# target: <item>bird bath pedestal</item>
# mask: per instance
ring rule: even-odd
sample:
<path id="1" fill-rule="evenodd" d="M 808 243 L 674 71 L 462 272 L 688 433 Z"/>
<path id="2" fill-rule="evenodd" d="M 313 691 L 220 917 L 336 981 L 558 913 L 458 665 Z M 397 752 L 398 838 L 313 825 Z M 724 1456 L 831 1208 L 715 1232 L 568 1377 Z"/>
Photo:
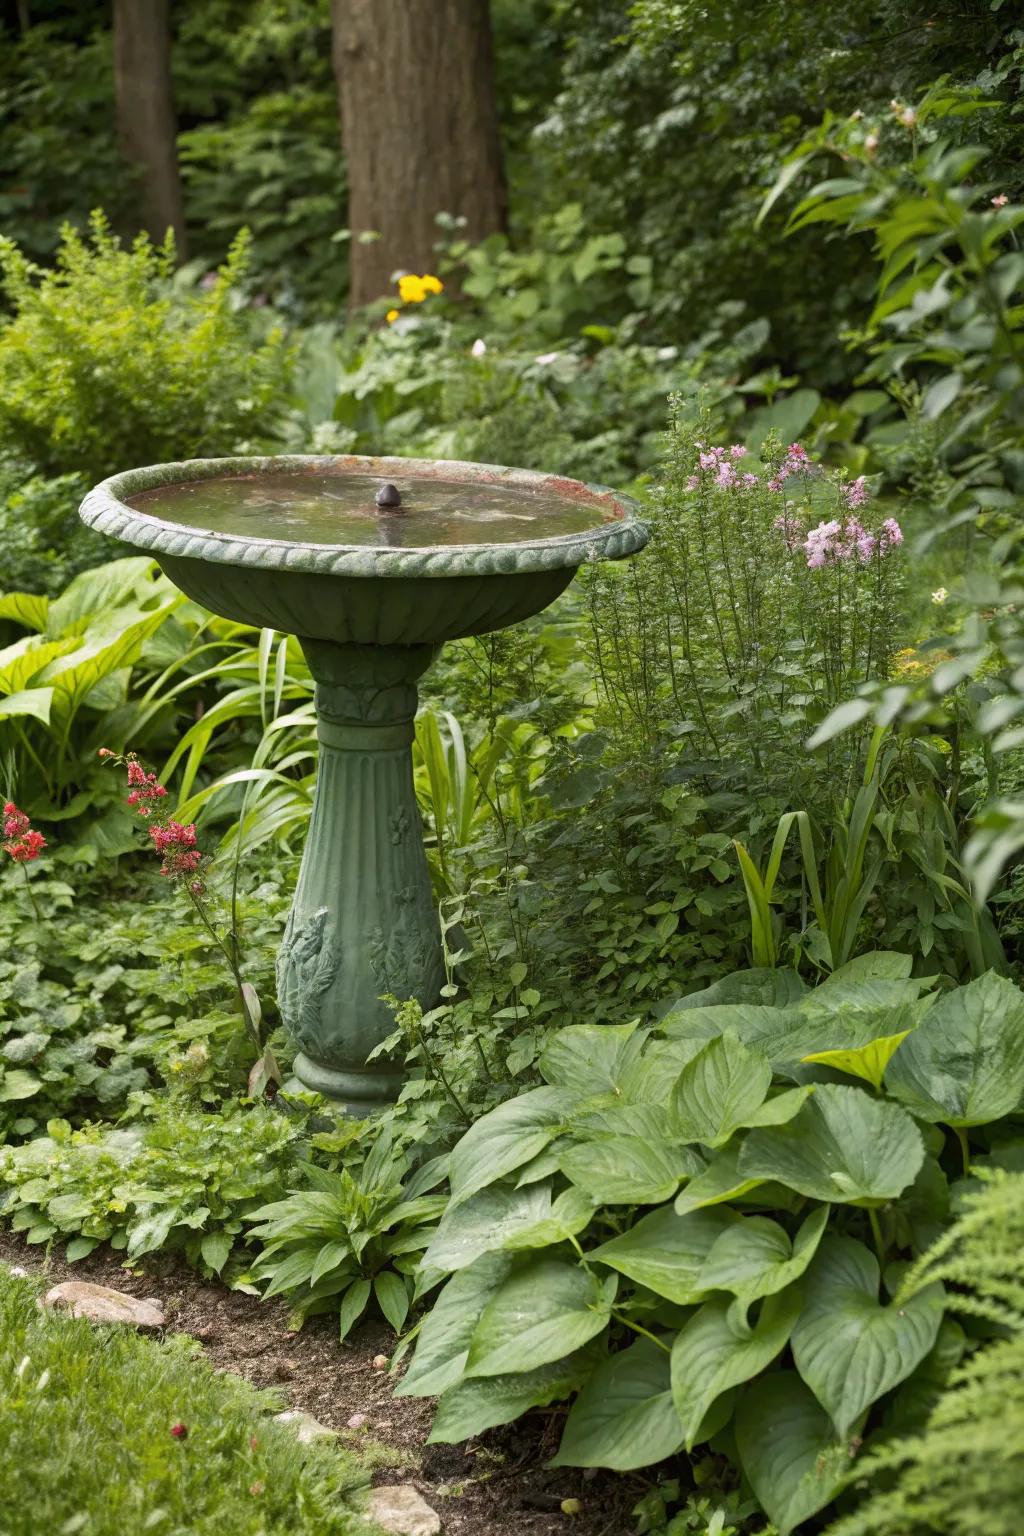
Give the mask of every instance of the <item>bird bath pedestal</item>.
<path id="1" fill-rule="evenodd" d="M 320 751 L 313 813 L 277 968 L 281 1017 L 299 1048 L 294 1070 L 302 1083 L 362 1115 L 395 1099 L 403 1079 L 393 1065 L 366 1058 L 394 1026 L 381 994 L 417 999 L 426 1010 L 437 1003 L 443 979 L 442 951 L 414 790 L 411 753 L 419 680 L 446 640 L 498 630 L 539 612 L 563 591 L 582 562 L 626 557 L 644 546 L 648 535 L 626 500 L 603 488 L 527 471 L 474 464 L 351 457 L 198 460 L 133 470 L 114 476 L 88 494 L 80 511 L 87 525 L 152 554 L 172 581 L 191 598 L 226 618 L 297 635 L 313 675 Z"/>

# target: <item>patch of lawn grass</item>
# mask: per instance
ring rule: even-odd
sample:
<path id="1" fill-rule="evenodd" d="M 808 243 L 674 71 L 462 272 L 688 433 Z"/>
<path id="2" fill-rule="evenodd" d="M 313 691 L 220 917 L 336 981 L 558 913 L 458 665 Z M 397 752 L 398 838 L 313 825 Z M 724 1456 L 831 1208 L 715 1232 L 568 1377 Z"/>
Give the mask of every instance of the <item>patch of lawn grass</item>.
<path id="1" fill-rule="evenodd" d="M 0 1275 L 0 1536 L 244 1536 L 354 1536 L 367 1530 L 348 1497 L 369 1479 L 354 1457 L 332 1443 L 300 1446 L 293 1431 L 268 1419 L 266 1410 L 280 1405 L 233 1375 L 215 1373 L 187 1339 L 151 1340 L 119 1327 L 98 1327 L 38 1308 L 35 1283 Z"/>

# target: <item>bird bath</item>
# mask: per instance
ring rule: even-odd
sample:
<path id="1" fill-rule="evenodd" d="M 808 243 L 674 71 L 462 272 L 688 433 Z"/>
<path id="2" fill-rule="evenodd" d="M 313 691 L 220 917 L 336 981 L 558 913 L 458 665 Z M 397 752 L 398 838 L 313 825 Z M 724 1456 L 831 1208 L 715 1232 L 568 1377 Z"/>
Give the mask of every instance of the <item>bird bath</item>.
<path id="1" fill-rule="evenodd" d="M 366 1059 L 394 1025 L 381 994 L 417 998 L 426 1010 L 437 1003 L 443 976 L 441 945 L 413 784 L 411 749 L 419 679 L 447 640 L 501 629 L 541 611 L 564 590 L 582 563 L 625 557 L 644 547 L 648 534 L 627 500 L 604 488 L 524 470 L 455 462 L 347 457 L 198 460 L 126 471 L 101 483 L 84 500 L 80 515 L 88 525 L 152 555 L 183 593 L 226 618 L 297 635 L 314 677 L 319 754 L 314 808 L 277 968 L 280 1014 L 299 1048 L 294 1070 L 302 1083 L 361 1114 L 394 1100 L 404 1080 L 393 1064 Z"/>

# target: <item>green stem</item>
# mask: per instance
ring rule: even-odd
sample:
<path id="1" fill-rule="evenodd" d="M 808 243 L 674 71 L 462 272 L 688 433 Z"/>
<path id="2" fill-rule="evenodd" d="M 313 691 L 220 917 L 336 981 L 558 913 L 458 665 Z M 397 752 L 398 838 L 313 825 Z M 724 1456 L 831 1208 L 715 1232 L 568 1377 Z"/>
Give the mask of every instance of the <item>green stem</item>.
<path id="1" fill-rule="evenodd" d="M 22 863 L 21 867 L 25 881 L 26 888 L 33 911 L 37 920 L 42 921 L 42 915 L 31 886 L 31 882 L 27 865 Z"/>
<path id="2" fill-rule="evenodd" d="M 646 1338 L 652 1342 L 665 1353 L 671 1355 L 671 1348 L 655 1335 L 641 1325 L 633 1322 L 617 1311 L 613 1309 L 610 1314 L 613 1320 L 623 1325 L 637 1334 Z"/>
<path id="3" fill-rule="evenodd" d="M 884 1270 L 886 1258 L 886 1251 L 877 1212 L 874 1208 L 868 1207 L 868 1214 L 880 1268 Z"/>
<path id="4" fill-rule="evenodd" d="M 965 1177 L 969 1177 L 971 1169 L 970 1150 L 966 1130 L 961 1127 L 953 1127 L 961 1152 L 963 1172 Z"/>

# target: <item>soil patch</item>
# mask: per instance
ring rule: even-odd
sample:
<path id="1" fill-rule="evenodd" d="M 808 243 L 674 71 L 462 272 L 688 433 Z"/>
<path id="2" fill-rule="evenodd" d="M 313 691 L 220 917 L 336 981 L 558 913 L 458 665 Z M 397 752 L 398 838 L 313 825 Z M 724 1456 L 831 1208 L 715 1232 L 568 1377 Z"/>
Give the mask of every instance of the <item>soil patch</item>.
<path id="1" fill-rule="evenodd" d="M 314 1317 L 297 1333 L 289 1329 L 287 1306 L 277 1299 L 267 1302 L 204 1280 L 172 1256 L 152 1255 L 126 1270 L 122 1256 L 104 1247 L 74 1264 L 0 1231 L 0 1260 L 61 1282 L 72 1278 L 109 1286 L 138 1297 L 155 1296 L 164 1304 L 168 1330 L 196 1338 L 214 1367 L 234 1371 L 258 1388 L 275 1388 L 287 1406 L 308 1411 L 357 1449 L 364 1448 L 378 1483 L 411 1482 L 440 1515 L 445 1536 L 625 1536 L 635 1528 L 630 1512 L 647 1485 L 645 1478 L 545 1466 L 556 1449 L 565 1408 L 537 1410 L 516 1423 L 457 1446 L 426 1444 L 433 1406 L 428 1400 L 393 1398 L 394 1377 L 373 1368 L 374 1356 L 391 1355 L 395 1338 L 384 1324 L 370 1323 L 354 1331 L 344 1345 L 337 1342 L 337 1324 L 331 1317 Z M 579 1513 L 568 1517 L 561 1509 L 563 1499 L 579 1500 Z M 355 1414 L 367 1416 L 358 1431 L 347 1426 Z"/>

